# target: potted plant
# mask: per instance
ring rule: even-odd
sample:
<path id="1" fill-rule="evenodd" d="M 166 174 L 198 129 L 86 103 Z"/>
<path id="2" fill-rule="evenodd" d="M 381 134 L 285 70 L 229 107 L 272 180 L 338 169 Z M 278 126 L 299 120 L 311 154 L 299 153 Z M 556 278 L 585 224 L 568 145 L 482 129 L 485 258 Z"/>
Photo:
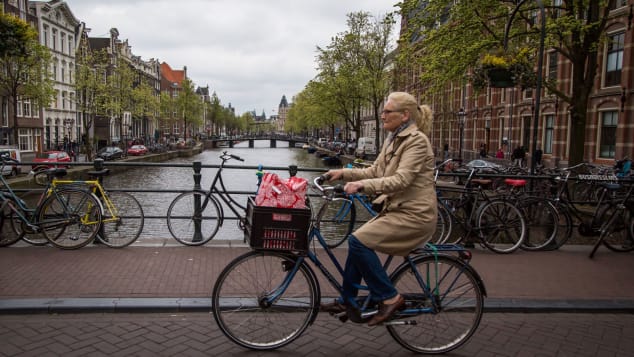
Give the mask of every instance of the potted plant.
<path id="1" fill-rule="evenodd" d="M 530 53 L 528 49 L 521 49 L 514 53 L 508 53 L 492 54 L 488 53 L 483 56 L 479 63 L 474 69 L 472 75 L 472 83 L 477 89 L 481 89 L 487 86 L 495 88 L 506 88 L 520 85 L 524 88 L 533 87 L 535 82 L 536 78 L 529 55 Z"/>

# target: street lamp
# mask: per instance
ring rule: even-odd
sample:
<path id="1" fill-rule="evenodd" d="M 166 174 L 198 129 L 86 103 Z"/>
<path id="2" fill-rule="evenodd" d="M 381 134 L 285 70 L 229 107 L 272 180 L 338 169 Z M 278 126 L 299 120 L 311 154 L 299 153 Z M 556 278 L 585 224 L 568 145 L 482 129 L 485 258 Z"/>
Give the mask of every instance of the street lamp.
<path id="1" fill-rule="evenodd" d="M 460 129 L 459 154 L 459 159 L 462 159 L 463 142 L 464 136 L 464 129 L 466 113 L 464 109 L 465 108 L 460 108 L 460 109 L 457 114 L 459 122 Z"/>

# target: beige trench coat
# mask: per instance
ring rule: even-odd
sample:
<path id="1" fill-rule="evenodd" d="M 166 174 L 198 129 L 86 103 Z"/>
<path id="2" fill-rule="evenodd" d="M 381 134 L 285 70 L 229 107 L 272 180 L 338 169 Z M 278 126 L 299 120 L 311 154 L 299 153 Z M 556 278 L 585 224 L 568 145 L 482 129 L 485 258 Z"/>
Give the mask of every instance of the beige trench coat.
<path id="1" fill-rule="evenodd" d="M 437 207 L 435 186 L 433 181 L 434 157 L 430 142 L 426 135 L 419 131 L 415 125 L 411 125 L 397 134 L 396 138 L 384 146 L 372 166 L 364 169 L 343 169 L 343 181 L 353 181 L 362 180 L 365 194 L 378 194 L 377 200 L 383 200 L 383 208 L 380 213 L 353 233 L 363 244 L 374 250 L 387 254 L 405 256 L 412 250 L 428 241 L 435 231 L 437 219 Z"/>

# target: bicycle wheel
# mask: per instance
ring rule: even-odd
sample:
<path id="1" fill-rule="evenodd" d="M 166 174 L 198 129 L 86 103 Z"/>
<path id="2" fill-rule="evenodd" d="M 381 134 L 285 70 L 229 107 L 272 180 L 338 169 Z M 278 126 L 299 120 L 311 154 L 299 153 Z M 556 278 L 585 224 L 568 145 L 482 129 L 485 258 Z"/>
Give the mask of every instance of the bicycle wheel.
<path id="1" fill-rule="evenodd" d="M 328 205 L 327 209 L 318 225 L 319 230 L 329 248 L 336 248 L 346 240 L 348 235 L 352 233 L 356 219 L 356 209 L 353 201 L 346 198 L 334 198 Z"/>
<path id="2" fill-rule="evenodd" d="M 495 252 L 504 254 L 513 252 L 518 249 L 525 239 L 526 233 L 526 224 L 521 211 L 509 201 L 502 199 L 497 199 L 486 203 L 480 208 L 476 220 L 479 233 L 485 246 Z"/>
<path id="3" fill-rule="evenodd" d="M 136 198 L 127 192 L 108 192 L 107 195 L 113 206 L 109 209 L 104 201 L 102 203 L 104 207 L 102 228 L 97 236 L 98 240 L 109 247 L 118 248 L 126 247 L 134 242 L 138 238 L 142 231 L 144 226 L 144 216 L 142 208 L 140 204 Z"/>
<path id="4" fill-rule="evenodd" d="M 49 244 L 49 241 L 43 233 L 39 232 L 35 232 L 23 221 L 17 217 L 14 216 L 14 220 L 10 221 L 14 230 L 19 234 L 24 233 L 21 239 L 32 245 L 41 246 Z M 25 203 L 27 207 L 37 207 L 43 194 L 41 191 L 29 191 L 19 196 Z M 32 211 L 29 213 L 24 212 L 25 217 L 29 217 L 34 212 Z"/>
<path id="5" fill-rule="evenodd" d="M 15 216 L 13 210 L 8 206 L 8 202 L 5 201 L 0 208 L 0 247 L 4 247 L 9 246 L 15 243 L 20 240 L 20 235 L 13 228 L 13 221 Z"/>
<path id="6" fill-rule="evenodd" d="M 448 238 L 451 233 L 452 227 L 452 220 L 450 215 L 447 209 L 444 205 L 439 204 L 437 207 L 438 209 L 438 216 L 437 221 L 436 230 L 429 243 L 436 244 L 443 244 Z"/>
<path id="7" fill-rule="evenodd" d="M 99 200 L 91 193 L 84 190 L 65 187 L 54 192 L 44 201 L 38 211 L 38 224 L 51 244 L 59 248 L 66 249 L 75 249 L 80 248 L 92 242 L 101 227 L 102 211 Z"/>
<path id="8" fill-rule="evenodd" d="M 524 216 L 527 231 L 526 236 L 521 245 L 521 249 L 532 251 L 542 250 L 551 245 L 556 236 L 559 225 L 559 219 L 557 211 L 553 204 L 547 200 L 535 198 L 526 198 L 519 201 L 516 206 L 520 209 Z"/>
<path id="9" fill-rule="evenodd" d="M 405 297 L 406 307 L 401 318 L 394 321 L 394 324 L 387 324 L 387 328 L 391 336 L 404 347 L 417 353 L 438 354 L 448 352 L 464 344 L 475 332 L 480 322 L 483 311 L 483 298 L 486 293 L 477 276 L 472 269 L 456 258 L 440 254 L 436 255 L 424 255 L 414 258 L 415 270 L 404 262 L 391 276 L 397 290 Z M 418 314 L 412 315 L 406 313 L 411 309 L 426 309 Z M 425 281 L 426 291 L 421 285 L 419 281 Z M 436 304 L 435 309 L 430 297 L 431 293 Z"/>
<path id="10" fill-rule="evenodd" d="M 176 197 L 172 202 L 169 207 L 167 215 L 167 222 L 168 228 L 173 237 L 179 242 L 185 245 L 194 246 L 203 245 L 212 239 L 216 234 L 222 222 L 222 217 L 220 208 L 215 200 L 204 192 L 193 191 L 183 193 Z M 194 214 L 197 210 L 200 214 Z M 198 211 L 195 207 L 199 207 Z"/>
<path id="11" fill-rule="evenodd" d="M 253 350 L 272 350 L 288 344 L 300 336 L 317 315 L 319 306 L 319 286 L 312 271 L 303 261 L 291 281 L 284 281 L 295 267 L 296 257 L 269 252 L 251 251 L 234 259 L 220 274 L 214 286 L 212 296 L 212 309 L 215 320 L 225 336 L 239 345 Z"/>
<path id="12" fill-rule="evenodd" d="M 443 206 L 443 210 L 449 215 L 449 222 L 450 228 L 445 235 L 444 244 L 459 244 L 465 239 L 468 233 L 465 225 L 468 219 L 469 214 L 466 209 L 465 203 L 459 198 L 448 198 L 445 197 L 439 198 L 438 207 Z"/>
<path id="13" fill-rule="evenodd" d="M 631 231 L 632 221 L 632 212 L 626 208 L 614 212 L 614 208 L 610 207 L 603 212 L 601 221 L 605 222 L 601 230 L 601 234 L 600 239 L 605 246 L 612 251 L 617 252 L 628 252 L 634 250 L 634 238 Z"/>

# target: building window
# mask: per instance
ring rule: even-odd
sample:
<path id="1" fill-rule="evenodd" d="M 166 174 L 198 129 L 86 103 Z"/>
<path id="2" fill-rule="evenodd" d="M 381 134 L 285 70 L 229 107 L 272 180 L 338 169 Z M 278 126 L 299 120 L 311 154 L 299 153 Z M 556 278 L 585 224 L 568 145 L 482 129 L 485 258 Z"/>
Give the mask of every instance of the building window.
<path id="1" fill-rule="evenodd" d="M 548 79 L 551 80 L 556 80 L 557 78 L 558 57 L 558 53 L 556 52 L 550 52 L 548 55 Z"/>
<path id="2" fill-rule="evenodd" d="M 623 63 L 624 41 L 625 34 L 623 32 L 611 35 L 610 34 L 607 46 L 605 77 L 604 86 L 616 86 L 621 84 L 621 72 Z"/>
<path id="3" fill-rule="evenodd" d="M 618 118 L 618 111 L 610 111 L 601 113 L 601 125 L 600 140 L 599 144 L 600 150 L 599 156 L 602 158 L 615 158 L 616 133 Z"/>
<path id="4" fill-rule="evenodd" d="M 69 35 L 68 38 L 68 54 L 71 55 L 72 55 L 72 49 L 74 48 L 73 37 Z"/>
<path id="5" fill-rule="evenodd" d="M 66 46 L 65 45 L 66 36 L 63 32 L 61 33 L 60 34 L 60 51 L 63 53 L 65 53 Z"/>
<path id="6" fill-rule="evenodd" d="M 48 40 L 49 32 L 49 27 L 45 25 L 44 27 L 43 25 L 43 42 L 46 47 L 50 46 L 49 45 L 49 38 Z"/>
<path id="7" fill-rule="evenodd" d="M 52 40 L 51 42 L 53 51 L 54 50 L 56 50 L 57 44 L 57 31 L 58 30 L 54 29 L 52 31 Z"/>
<path id="8" fill-rule="evenodd" d="M 61 72 L 61 82 L 65 82 L 65 76 L 66 70 L 65 72 L 66 63 L 67 62 L 63 61 L 61 67 L 60 66 Z"/>
<path id="9" fill-rule="evenodd" d="M 62 91 L 62 109 L 66 109 L 66 94 L 68 94 L 64 91 L 63 93 Z"/>
<path id="10" fill-rule="evenodd" d="M 551 114 L 545 116 L 544 140 L 544 147 L 543 152 L 547 154 L 552 154 L 553 150 L 553 142 L 554 132 L 555 116 Z"/>
<path id="11" fill-rule="evenodd" d="M 22 106 L 23 108 L 22 113 L 23 117 L 30 117 L 32 116 L 31 111 L 31 104 L 30 99 L 22 99 Z"/>
<path id="12" fill-rule="evenodd" d="M 627 6 L 627 0 L 610 0 L 609 3 L 609 8 L 610 10 L 614 10 L 622 7 Z"/>

